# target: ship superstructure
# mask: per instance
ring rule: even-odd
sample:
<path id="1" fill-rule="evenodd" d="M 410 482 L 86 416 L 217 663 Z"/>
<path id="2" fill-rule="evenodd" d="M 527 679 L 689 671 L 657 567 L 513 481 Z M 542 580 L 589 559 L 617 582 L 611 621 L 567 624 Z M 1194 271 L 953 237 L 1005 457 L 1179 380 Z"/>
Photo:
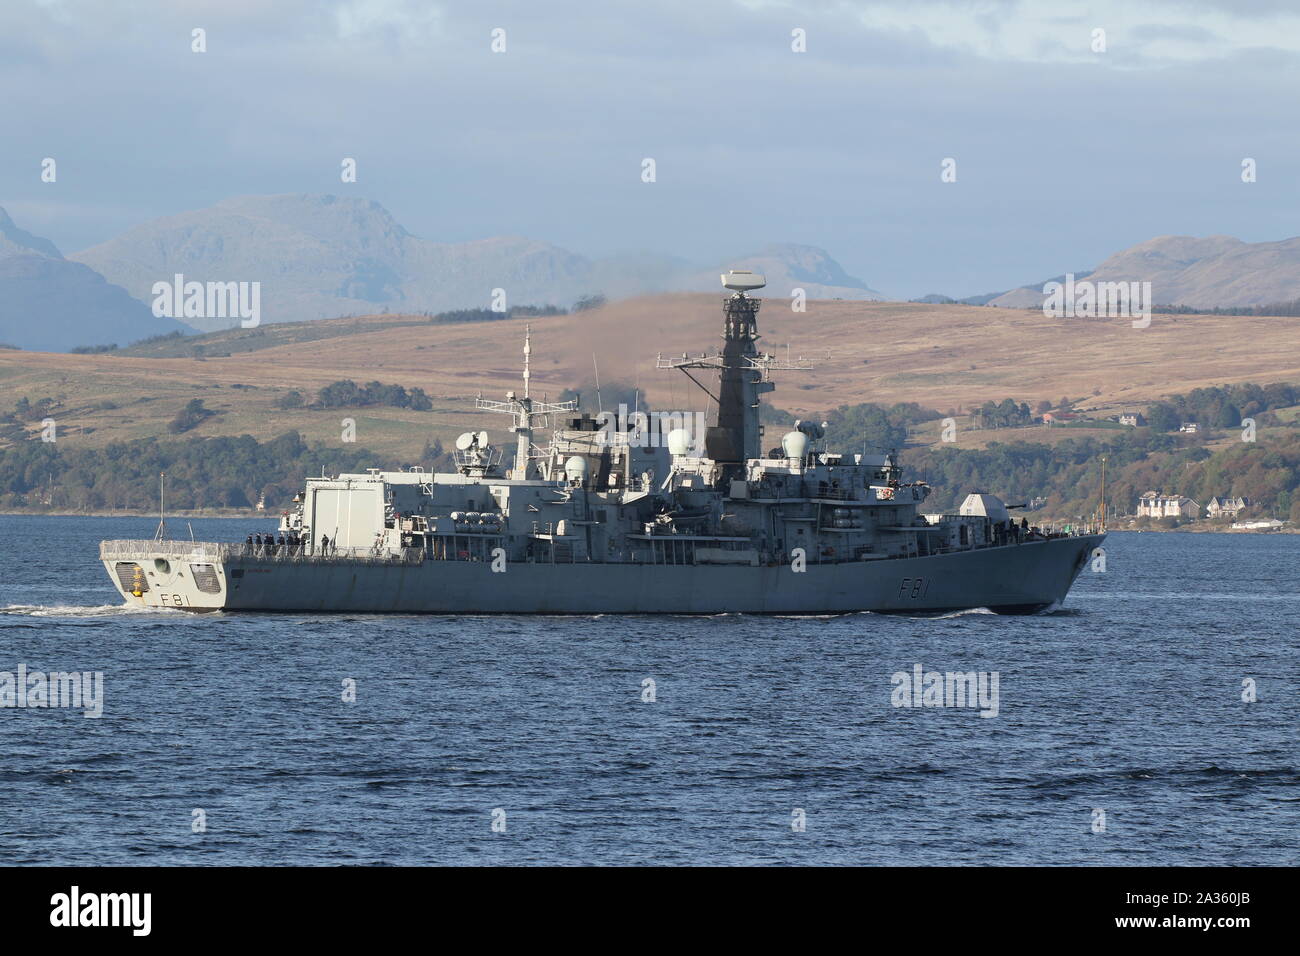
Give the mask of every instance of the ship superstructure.
<path id="1" fill-rule="evenodd" d="M 815 614 L 860 611 L 927 612 L 979 607 L 1017 614 L 1058 604 L 1105 534 L 1054 534 L 1015 521 L 1002 501 L 990 494 L 970 494 L 956 514 L 923 513 L 928 485 L 905 481 L 895 455 L 833 452 L 818 422 L 798 421 L 765 450 L 758 406 L 775 370 L 810 368 L 807 361 L 780 359 L 757 348 L 760 276 L 738 271 L 726 274 L 722 349 L 712 354 L 659 357 L 657 366 L 685 373 L 708 397 L 707 425 L 690 413 L 652 417 L 639 411 L 585 415 L 575 402 L 539 402 L 530 393 L 531 334 L 525 333 L 523 390 L 500 401 L 478 398 L 479 410 L 509 415 L 515 443 L 511 462 L 482 430 L 458 438 L 453 473 L 379 470 L 309 479 L 273 539 L 260 544 L 105 541 L 100 550 L 107 570 L 128 602 L 190 610 L 350 611 L 428 613 L 752 613 Z"/>

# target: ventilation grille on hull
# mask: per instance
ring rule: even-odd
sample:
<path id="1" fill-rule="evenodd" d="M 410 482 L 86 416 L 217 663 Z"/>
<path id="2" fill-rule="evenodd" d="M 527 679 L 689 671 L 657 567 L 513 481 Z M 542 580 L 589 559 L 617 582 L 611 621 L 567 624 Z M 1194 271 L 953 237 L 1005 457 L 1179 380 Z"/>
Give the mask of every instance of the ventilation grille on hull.
<path id="1" fill-rule="evenodd" d="M 115 569 L 122 590 L 130 593 L 138 590 L 142 592 L 148 591 L 149 587 L 142 569 L 139 564 L 132 562 L 116 562 Z"/>
<path id="2" fill-rule="evenodd" d="M 220 583 L 214 566 L 210 564 L 190 564 L 191 570 L 195 584 L 199 591 L 206 593 L 215 594 L 220 592 Z"/>

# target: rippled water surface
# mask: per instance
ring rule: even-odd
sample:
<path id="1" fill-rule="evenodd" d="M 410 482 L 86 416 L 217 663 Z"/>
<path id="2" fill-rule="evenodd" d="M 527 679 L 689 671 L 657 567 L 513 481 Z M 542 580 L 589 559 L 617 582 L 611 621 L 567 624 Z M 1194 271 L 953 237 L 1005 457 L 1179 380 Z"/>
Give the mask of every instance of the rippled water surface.
<path id="1" fill-rule="evenodd" d="M 0 708 L 0 863 L 124 864 L 439 863 L 1294 864 L 1300 856 L 1299 688 L 1300 535 L 1116 534 L 1107 542 L 1107 573 L 1084 572 L 1062 610 L 1018 619 L 973 612 L 923 620 L 867 614 L 818 618 L 487 617 L 206 615 L 126 610 L 96 558 L 100 538 L 150 537 L 156 522 L 145 519 L 0 517 L 0 671 L 101 671 L 104 716 L 63 709 Z M 894 707 L 891 674 L 924 670 L 998 672 L 998 715 L 984 719 L 976 709 Z M 199 540 L 238 540 L 271 522 L 192 520 Z M 1241 700 L 1246 677 L 1256 682 L 1258 702 Z M 348 678 L 356 680 L 356 703 L 341 699 Z M 194 810 L 203 810 L 207 832 L 193 833 Z M 641 701 L 646 678 L 655 681 L 655 702 Z M 796 808 L 807 816 L 804 833 L 790 826 Z"/>

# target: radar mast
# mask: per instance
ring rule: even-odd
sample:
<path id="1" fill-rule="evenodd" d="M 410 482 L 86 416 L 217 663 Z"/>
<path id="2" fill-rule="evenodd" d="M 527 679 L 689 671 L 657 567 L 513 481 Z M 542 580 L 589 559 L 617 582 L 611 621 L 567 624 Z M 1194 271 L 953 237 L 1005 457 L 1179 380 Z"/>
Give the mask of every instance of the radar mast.
<path id="1" fill-rule="evenodd" d="M 505 402 L 484 399 L 480 394 L 476 399 L 476 409 L 512 415 L 513 422 L 509 430 L 516 434 L 516 452 L 514 464 L 508 476 L 513 479 L 526 480 L 539 477 L 534 461 L 543 455 L 533 442 L 534 429 L 544 429 L 549 427 L 549 414 L 575 410 L 578 403 L 574 400 L 553 403 L 534 401 L 530 396 L 531 327 L 526 325 L 523 352 L 523 395 L 519 398 L 513 391 L 507 392 Z"/>
<path id="2" fill-rule="evenodd" d="M 755 319 L 762 302 L 745 294 L 766 286 L 765 276 L 746 270 L 734 270 L 721 275 L 722 285 L 733 294 L 724 300 L 723 350 L 718 354 L 669 358 L 659 355 L 657 368 L 679 368 L 714 400 L 705 437 L 706 455 L 726 467 L 728 473 L 734 475 L 743 470 L 744 461 L 762 457 L 759 415 L 760 395 L 775 389 L 769 374 L 773 369 L 812 369 L 812 363 L 805 359 L 783 361 L 767 353 L 760 353 L 755 344 L 759 336 Z M 688 370 L 705 368 L 719 371 L 718 394 L 708 391 Z"/>

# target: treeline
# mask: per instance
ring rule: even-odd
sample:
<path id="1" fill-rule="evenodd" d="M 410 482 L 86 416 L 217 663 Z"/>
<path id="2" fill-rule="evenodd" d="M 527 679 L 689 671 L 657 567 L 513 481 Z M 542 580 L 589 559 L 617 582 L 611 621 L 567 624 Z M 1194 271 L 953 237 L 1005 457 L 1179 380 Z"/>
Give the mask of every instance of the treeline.
<path id="1" fill-rule="evenodd" d="M 114 443 L 101 448 L 81 448 L 62 442 L 26 441 L 0 451 L 0 508 L 43 508 L 79 510 L 156 511 L 159 472 L 167 472 L 167 507 L 182 510 L 217 507 L 248 508 L 265 494 L 268 509 L 287 505 L 308 475 L 360 470 L 382 463 L 364 449 L 356 446 L 327 447 L 321 443 L 308 446 L 297 432 L 288 432 L 262 444 L 250 436 L 164 440 L 148 439 Z"/>
<path id="2" fill-rule="evenodd" d="M 954 509 L 968 492 L 982 491 L 996 494 L 1015 504 L 1042 497 L 1046 513 L 1061 517 L 1088 516 L 1095 511 L 1100 500 L 1102 456 L 1107 458 L 1107 497 L 1111 514 L 1134 514 L 1139 496 L 1148 491 L 1185 495 L 1205 507 L 1212 496 L 1246 496 L 1253 502 L 1248 515 L 1300 519 L 1300 432 L 1275 432 L 1257 442 L 1238 442 L 1213 452 L 1198 442 L 1168 434 L 1129 429 L 1102 440 L 1091 438 L 1070 439 L 1051 445 L 1039 443 L 994 443 L 981 450 L 942 445 L 907 451 L 903 460 L 910 477 L 927 479 L 935 489 L 930 504 L 937 509 Z"/>
<path id="3" fill-rule="evenodd" d="M 938 411 L 924 408 L 914 401 L 886 406 L 874 403 L 864 403 L 851 406 L 841 406 L 821 416 L 807 416 L 812 420 L 827 422 L 827 441 L 829 447 L 847 453 L 859 452 L 865 448 L 878 451 L 904 448 L 908 435 L 908 426 L 942 418 Z"/>
<path id="4" fill-rule="evenodd" d="M 196 398 L 189 401 L 173 419 L 169 424 L 168 428 L 171 433 L 178 434 L 191 430 L 217 413 L 206 407 L 202 399 Z"/>
<path id="5" fill-rule="evenodd" d="M 291 390 L 276 400 L 277 407 L 285 410 L 304 407 L 322 409 L 366 407 L 382 406 L 427 411 L 432 409 L 433 403 L 423 389 L 415 387 L 408 390 L 401 386 L 373 381 L 360 386 L 351 380 L 338 380 L 320 389 L 314 402 L 308 403 L 300 390 Z"/>
<path id="6" fill-rule="evenodd" d="M 1195 422 L 1207 428 L 1237 428 L 1244 418 L 1255 418 L 1258 424 L 1273 423 L 1277 418 L 1266 413 L 1300 403 L 1300 388 L 1284 382 L 1262 385 L 1248 384 L 1200 388 L 1186 394 L 1179 394 L 1150 406 L 1146 416 L 1149 428 L 1162 432 L 1178 431 L 1182 423 Z"/>
<path id="7" fill-rule="evenodd" d="M 11 411 L 0 416 L 0 422 L 27 422 L 40 420 L 48 416 L 54 409 L 62 407 L 64 395 L 57 397 L 43 397 L 33 402 L 26 396 L 20 397 Z"/>
<path id="8" fill-rule="evenodd" d="M 523 316 L 553 316 L 569 314 L 567 309 L 551 305 L 537 306 L 513 306 L 507 310 L 499 311 L 488 308 L 476 308 L 452 310 L 433 315 L 430 319 L 430 324 L 448 324 L 496 321 Z"/>
<path id="9" fill-rule="evenodd" d="M 1014 399 L 1008 398 L 999 403 L 987 401 L 972 413 L 979 427 L 990 429 L 1022 426 L 1030 424 L 1034 419 L 1034 413 L 1026 402 L 1017 403 Z"/>
<path id="10" fill-rule="evenodd" d="M 129 344 L 128 348 L 133 348 L 139 346 L 151 345 L 183 338 L 196 333 L 188 333 L 178 330 L 172 332 L 159 334 L 135 341 Z M 70 354 L 102 354 L 114 352 L 120 350 L 117 343 L 79 346 L 69 349 Z"/>
<path id="11" fill-rule="evenodd" d="M 1214 452 L 1198 436 L 1176 434 L 1179 421 L 1204 421 L 1208 427 L 1238 427 L 1242 417 L 1256 417 L 1261 424 L 1276 422 L 1271 410 L 1300 404 L 1300 388 L 1282 383 L 1261 386 L 1252 384 L 1201 389 L 1166 401 L 1176 421 L 1171 429 L 1121 429 L 1103 438 L 1073 438 L 1052 444 L 1032 442 L 994 443 L 983 449 L 963 448 L 960 443 L 904 449 L 909 426 L 941 418 L 940 412 L 914 404 L 842 406 L 827 415 L 807 417 L 828 421 L 827 447 L 848 453 L 863 450 L 900 449 L 908 478 L 928 480 L 935 490 L 929 504 L 936 510 L 955 509 L 967 493 L 982 491 L 997 494 L 1014 504 L 1043 498 L 1045 513 L 1057 517 L 1089 516 L 1097 509 L 1101 487 L 1101 457 L 1107 457 L 1107 497 L 1111 514 L 1134 514 L 1139 496 L 1150 490 L 1189 496 L 1204 508 L 1213 496 L 1245 496 L 1253 502 L 1246 515 L 1300 519 L 1300 430 L 1274 430 L 1252 442 L 1238 442 Z M 972 410 L 972 415 L 994 427 L 1026 420 L 1029 406 L 1009 399 Z M 773 409 L 764 421 L 782 419 L 777 428 L 794 423 L 788 414 Z"/>
<path id="12" fill-rule="evenodd" d="M 474 308 L 451 310 L 435 314 L 430 319 L 431 324 L 445 324 L 496 321 L 519 317 L 548 317 L 580 312 L 600 307 L 606 303 L 606 296 L 599 294 L 582 296 L 573 305 L 571 310 L 553 305 L 517 305 L 501 311 L 485 308 Z"/>
<path id="13" fill-rule="evenodd" d="M 1278 316 L 1283 317 L 1300 316 L 1300 299 L 1283 302 L 1253 306 L 1202 308 L 1195 308 L 1183 305 L 1153 305 L 1151 312 L 1158 314 L 1173 314 L 1177 315 L 1198 314 L 1228 316 Z"/>

